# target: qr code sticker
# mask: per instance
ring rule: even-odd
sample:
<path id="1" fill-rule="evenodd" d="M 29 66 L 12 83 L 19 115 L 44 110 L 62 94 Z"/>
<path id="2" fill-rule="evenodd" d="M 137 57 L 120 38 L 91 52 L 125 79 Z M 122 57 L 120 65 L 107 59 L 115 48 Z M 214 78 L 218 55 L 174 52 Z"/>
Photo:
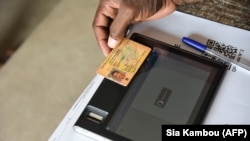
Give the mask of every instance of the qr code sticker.
<path id="1" fill-rule="evenodd" d="M 224 43 L 220 43 L 216 41 L 209 39 L 208 39 L 207 43 L 207 47 L 217 52 L 222 54 L 226 57 L 230 58 L 231 59 L 235 59 L 238 53 L 238 48 L 230 45 L 225 45 Z"/>

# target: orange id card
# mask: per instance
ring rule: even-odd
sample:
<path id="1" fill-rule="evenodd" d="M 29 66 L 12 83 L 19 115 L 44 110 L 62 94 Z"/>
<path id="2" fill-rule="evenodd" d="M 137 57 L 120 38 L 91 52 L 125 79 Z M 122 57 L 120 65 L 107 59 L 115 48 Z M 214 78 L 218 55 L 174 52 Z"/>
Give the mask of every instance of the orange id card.
<path id="1" fill-rule="evenodd" d="M 127 38 L 124 38 L 118 46 L 112 50 L 110 54 L 106 57 L 104 61 L 101 65 L 97 70 L 97 73 L 103 76 L 108 79 L 113 81 L 124 86 L 127 86 L 134 76 L 139 69 L 142 64 L 149 54 L 151 50 L 152 49 L 148 47 L 131 40 Z"/>

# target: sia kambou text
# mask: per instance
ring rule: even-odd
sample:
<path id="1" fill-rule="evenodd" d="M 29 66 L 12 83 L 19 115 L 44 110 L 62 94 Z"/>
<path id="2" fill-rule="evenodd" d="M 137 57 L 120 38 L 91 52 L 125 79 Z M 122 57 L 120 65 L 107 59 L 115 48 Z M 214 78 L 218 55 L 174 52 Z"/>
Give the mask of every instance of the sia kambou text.
<path id="1" fill-rule="evenodd" d="M 183 129 L 179 130 L 173 129 L 166 129 L 166 136 L 209 136 L 213 137 L 220 136 L 225 138 L 226 137 L 234 137 L 236 136 L 246 138 L 247 134 L 247 130 L 245 129 L 231 129 L 215 130 L 211 130 L 203 129 L 199 130 Z"/>

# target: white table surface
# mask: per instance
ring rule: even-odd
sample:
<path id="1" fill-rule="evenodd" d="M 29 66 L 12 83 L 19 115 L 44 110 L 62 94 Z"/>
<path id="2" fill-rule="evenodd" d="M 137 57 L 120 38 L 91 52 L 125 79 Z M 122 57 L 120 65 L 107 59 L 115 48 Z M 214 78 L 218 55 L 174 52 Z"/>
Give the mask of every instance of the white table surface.
<path id="1" fill-rule="evenodd" d="M 249 44 L 250 36 L 250 32 L 245 30 L 225 25 L 183 13 L 176 11 L 171 15 L 158 20 L 140 23 L 134 26 L 128 36 L 135 32 L 151 37 L 170 44 L 177 45 L 184 49 L 191 51 L 195 53 L 199 53 L 183 44 L 180 39 L 184 36 L 191 37 L 205 44 L 208 39 L 214 40 L 224 44 L 233 46 L 240 50 L 244 50 L 243 57 L 242 57 L 250 66 L 250 49 Z M 206 118 L 204 124 L 250 124 L 250 72 L 240 68 L 232 66 L 226 73 L 225 78 L 224 78 Z M 106 139 L 93 134 L 92 138 L 77 133 L 73 128 L 75 122 L 99 85 L 103 78 L 98 75 L 89 83 L 89 85 L 83 92 L 64 118 L 51 136 L 49 141 L 83 141 L 106 140 Z M 86 131 L 86 134 L 90 135 L 92 134 Z"/>

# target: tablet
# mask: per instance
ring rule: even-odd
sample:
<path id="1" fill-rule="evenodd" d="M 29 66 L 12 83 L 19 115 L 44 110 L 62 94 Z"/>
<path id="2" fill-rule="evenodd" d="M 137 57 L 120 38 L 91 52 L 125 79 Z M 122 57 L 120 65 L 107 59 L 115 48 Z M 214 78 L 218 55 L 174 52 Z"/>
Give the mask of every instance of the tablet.
<path id="1" fill-rule="evenodd" d="M 161 127 L 168 124 L 175 125 L 201 124 L 216 93 L 224 76 L 227 66 L 223 64 L 196 54 L 189 52 L 179 48 L 135 32 L 130 39 L 147 46 L 151 48 L 152 50 L 140 69 L 127 87 L 122 86 L 107 79 L 104 79 L 74 125 L 75 130 L 80 133 L 84 133 L 83 129 L 111 140 L 127 141 L 131 140 L 136 141 L 161 141 Z"/>

